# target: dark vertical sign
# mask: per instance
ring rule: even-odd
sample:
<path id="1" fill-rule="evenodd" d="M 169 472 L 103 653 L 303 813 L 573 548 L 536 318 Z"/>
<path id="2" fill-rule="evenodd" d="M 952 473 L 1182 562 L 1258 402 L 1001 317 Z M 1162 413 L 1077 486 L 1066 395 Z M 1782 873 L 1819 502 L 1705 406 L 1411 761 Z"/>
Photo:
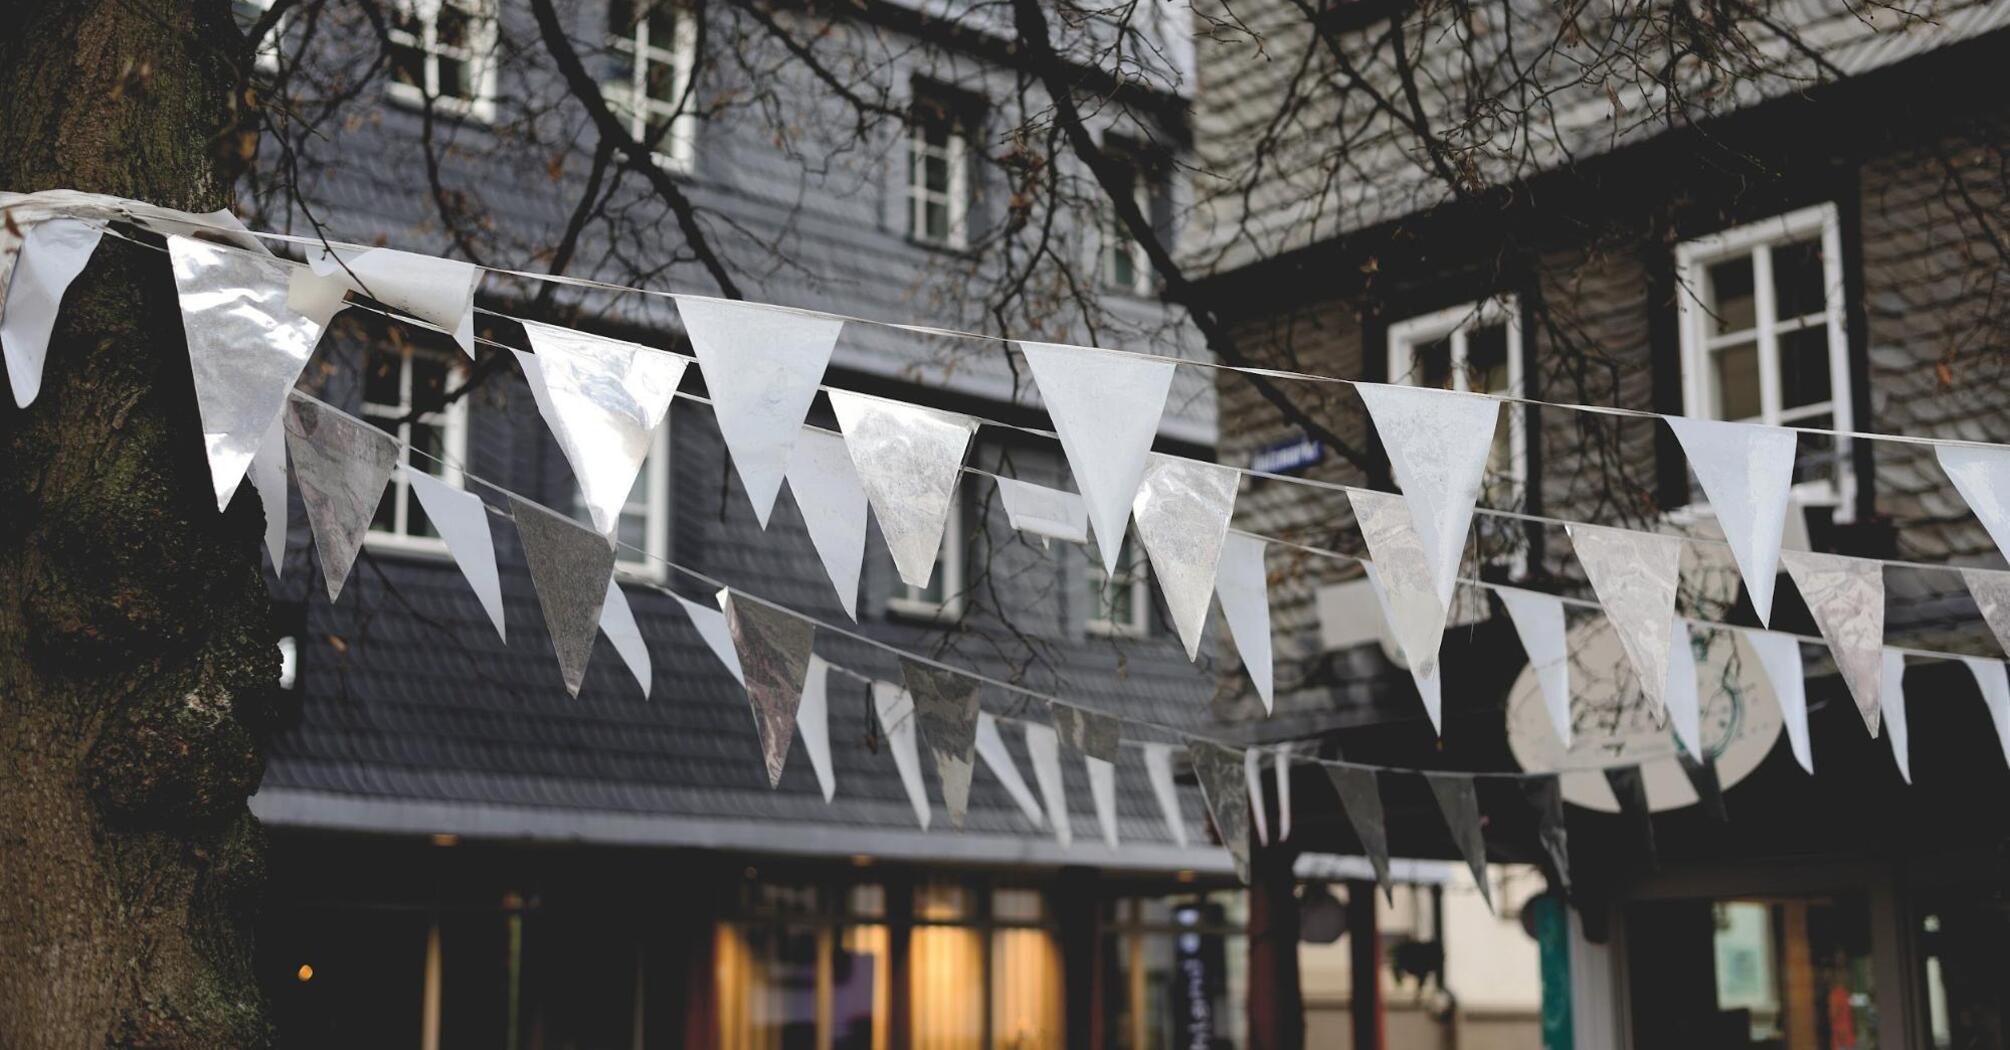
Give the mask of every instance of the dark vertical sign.
<path id="1" fill-rule="evenodd" d="M 1173 1050 L 1220 1050 L 1230 1047 L 1218 1014 L 1225 1000 L 1226 962 L 1224 938 L 1217 932 L 1204 932 L 1208 927 L 1218 929 L 1223 919 L 1219 905 L 1183 905 L 1174 911 L 1175 922 L 1181 929 L 1175 934 L 1174 967 L 1170 1000 Z"/>

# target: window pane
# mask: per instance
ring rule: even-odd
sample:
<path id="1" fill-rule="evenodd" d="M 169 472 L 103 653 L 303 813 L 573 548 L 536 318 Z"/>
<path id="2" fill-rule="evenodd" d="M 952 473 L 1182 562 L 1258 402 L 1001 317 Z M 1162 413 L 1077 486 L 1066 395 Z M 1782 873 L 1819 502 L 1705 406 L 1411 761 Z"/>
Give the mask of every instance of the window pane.
<path id="1" fill-rule="evenodd" d="M 463 99 L 472 99 L 474 95 L 471 78 L 467 65 L 459 60 L 451 57 L 442 56 L 437 59 L 439 70 L 439 96 Z"/>
<path id="2" fill-rule="evenodd" d="M 1711 265 L 1708 269 L 1709 301 L 1712 306 L 1714 333 L 1721 334 L 1751 329 L 1757 324 L 1752 261 L 1748 255 Z"/>
<path id="3" fill-rule="evenodd" d="M 1831 396 L 1828 330 L 1824 324 L 1786 334 L 1780 338 L 1780 372 L 1782 405 L 1786 409 L 1828 402 Z"/>
<path id="4" fill-rule="evenodd" d="M 468 13 L 451 3 L 442 3 L 439 8 L 437 19 L 437 42 L 441 48 L 466 48 L 470 39 L 469 29 L 471 20 Z"/>
<path id="5" fill-rule="evenodd" d="M 412 408 L 419 412 L 438 412 L 446 407 L 445 395 L 450 368 L 445 359 L 426 354 L 414 354 L 411 358 L 412 384 L 411 392 Z"/>
<path id="6" fill-rule="evenodd" d="M 736 1050 L 812 1050 L 816 1046 L 817 1008 L 818 931 L 814 928 L 720 925 L 715 936 L 715 983 L 719 1016 L 719 1046 Z"/>
<path id="7" fill-rule="evenodd" d="M 929 200 L 924 205 L 924 237 L 928 240 L 936 242 L 947 241 L 949 234 L 949 225 L 947 205 L 941 201 Z"/>
<path id="8" fill-rule="evenodd" d="M 1758 355 L 1756 343 L 1742 343 L 1713 352 L 1714 363 L 1713 378 L 1715 393 L 1716 418 L 1733 421 L 1754 418 L 1761 414 Z"/>
<path id="9" fill-rule="evenodd" d="M 890 1011 L 890 986 L 889 937 L 884 925 L 846 927 L 834 948 L 831 998 L 832 1050 L 885 1050 L 888 1043 L 888 1026 L 885 1021 Z"/>
<path id="10" fill-rule="evenodd" d="M 1413 351 L 1412 368 L 1406 380 L 1415 385 L 1450 389 L 1453 384 L 1451 342 L 1448 336 L 1432 342 L 1416 346 Z"/>
<path id="11" fill-rule="evenodd" d="M 1040 891 L 1024 888 L 1003 888 L 993 892 L 993 919 L 1003 922 L 1038 922 L 1044 915 L 1044 901 Z"/>
<path id="12" fill-rule="evenodd" d="M 610 0 L 608 9 L 610 31 L 617 36 L 628 36 L 633 32 L 637 19 L 637 14 L 632 0 Z"/>
<path id="13" fill-rule="evenodd" d="M 1787 245 L 1776 246 L 1771 249 L 1777 317 L 1785 321 L 1826 310 L 1825 283 L 1820 240 L 1809 240 Z"/>
<path id="14" fill-rule="evenodd" d="M 671 63 L 649 59 L 640 59 L 646 61 L 645 92 L 648 98 L 661 102 L 674 104 L 679 101 L 678 78 L 676 67 Z"/>
<path id="15" fill-rule="evenodd" d="M 677 6 L 668 0 L 659 0 L 649 5 L 648 15 L 649 41 L 651 48 L 667 49 L 673 48 L 677 17 Z"/>
<path id="16" fill-rule="evenodd" d="M 928 883 L 917 887 L 914 895 L 915 915 L 918 919 L 937 922 L 962 920 L 969 917 L 969 895 L 965 887 L 955 883 Z"/>
<path id="17" fill-rule="evenodd" d="M 1834 481 L 1839 474 L 1835 441 L 1832 435 L 1803 433 L 1798 436 L 1793 479 L 1796 483 L 1811 481 Z M 1822 414 L 1791 420 L 1792 425 L 1824 429 L 1833 427 L 1832 415 Z"/>
<path id="18" fill-rule="evenodd" d="M 946 152 L 932 148 L 923 156 L 924 188 L 933 193 L 946 194 L 950 187 L 949 160 Z"/>
<path id="19" fill-rule="evenodd" d="M 979 930 L 956 926 L 918 926 L 911 932 L 911 993 L 914 1050 L 980 1050 L 983 1042 L 983 984 L 983 940 Z"/>
<path id="20" fill-rule="evenodd" d="M 364 372 L 364 399 L 366 403 L 396 408 L 402 404 L 400 389 L 400 372 L 404 359 L 403 355 L 392 351 L 374 349 L 368 352 Z"/>
<path id="21" fill-rule="evenodd" d="M 992 1045 L 998 1050 L 1032 1050 L 1064 1044 L 1062 966 L 1052 933 L 1046 929 L 1003 928 L 992 933 Z"/>
<path id="22" fill-rule="evenodd" d="M 444 476 L 446 469 L 442 461 L 445 454 L 444 428 L 436 424 L 415 423 L 408 428 L 413 451 L 407 458 L 412 468 L 436 476 Z"/>
<path id="23" fill-rule="evenodd" d="M 638 552 L 648 550 L 646 514 L 625 512 L 619 516 L 616 537 L 622 546 L 617 549 L 617 556 L 624 561 L 645 561 L 644 555 Z"/>
<path id="24" fill-rule="evenodd" d="M 1507 329 L 1504 324 L 1490 324 L 1469 331 L 1467 335 L 1467 381 L 1469 390 L 1486 393 L 1509 393 L 1509 371 Z"/>

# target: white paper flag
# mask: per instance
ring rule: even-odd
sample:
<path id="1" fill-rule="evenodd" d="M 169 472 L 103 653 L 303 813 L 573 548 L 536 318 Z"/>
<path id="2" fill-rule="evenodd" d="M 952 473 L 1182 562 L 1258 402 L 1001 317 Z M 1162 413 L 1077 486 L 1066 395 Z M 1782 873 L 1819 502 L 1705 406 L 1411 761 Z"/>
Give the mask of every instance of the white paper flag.
<path id="1" fill-rule="evenodd" d="M 1396 482 L 1408 503 L 1440 604 L 1449 609 L 1471 519 L 1493 444 L 1500 408 L 1498 401 L 1481 396 L 1432 388 L 1361 383 L 1355 384 L 1390 460 Z"/>
<path id="2" fill-rule="evenodd" d="M 282 417 L 275 417 L 252 459 L 247 472 L 261 503 L 265 517 L 264 540 L 276 576 L 283 576 L 288 523 L 286 440 Z"/>
<path id="3" fill-rule="evenodd" d="M 828 683 L 829 665 L 820 657 L 812 654 L 797 713 L 797 736 L 804 746 L 826 802 L 830 802 L 834 796 L 835 786 L 828 727 Z"/>
<path id="4" fill-rule="evenodd" d="M 1253 747 L 1242 751 L 1243 771 L 1258 843 L 1267 845 L 1270 841 L 1266 800 L 1262 787 L 1261 767 L 1262 751 Z"/>
<path id="5" fill-rule="evenodd" d="M 652 662 L 630 603 L 617 582 L 610 576 L 601 614 L 600 628 L 640 686 L 644 700 L 648 699 L 652 693 L 653 675 Z"/>
<path id="6" fill-rule="evenodd" d="M 1172 745 L 1161 743 L 1145 743 L 1143 747 L 1143 757 L 1149 781 L 1169 834 L 1179 847 L 1184 848 L 1188 845 L 1188 834 L 1180 804 L 1172 766 Z"/>
<path id="7" fill-rule="evenodd" d="M 2004 449 L 1948 445 L 1937 445 L 1938 462 L 2006 558 L 2010 558 L 2010 452 Z"/>
<path id="8" fill-rule="evenodd" d="M 1677 437 L 1732 550 L 1762 625 L 1768 623 L 1792 484 L 1797 434 L 1781 427 L 1671 416 L 1666 420 Z"/>
<path id="9" fill-rule="evenodd" d="M 1111 761 L 1085 756 L 1084 763 L 1090 785 L 1092 800 L 1104 842 L 1109 849 L 1116 850 L 1119 846 L 1115 786 L 1115 766 Z"/>
<path id="10" fill-rule="evenodd" d="M 1089 540 L 1087 505 L 1079 494 L 1002 477 L 994 479 L 1010 525 L 1015 529 L 1043 537 L 1085 544 Z"/>
<path id="11" fill-rule="evenodd" d="M 1814 773 L 1808 727 L 1803 662 L 1799 640 L 1789 635 L 1766 631 L 1746 630 L 1743 635 L 1756 654 L 1778 700 L 1791 749 L 1798 763 L 1809 773 Z"/>
<path id="12" fill-rule="evenodd" d="M 677 295 L 678 308 L 703 373 L 721 434 L 762 529 L 766 527 L 792 451 L 843 326 L 838 320 L 753 304 Z"/>
<path id="13" fill-rule="evenodd" d="M 723 612 L 718 608 L 710 608 L 673 595 L 685 612 L 692 625 L 708 648 L 741 686 L 745 686 L 745 675 L 733 646 L 731 637 Z M 726 592 L 720 591 L 721 601 Z"/>
<path id="14" fill-rule="evenodd" d="M 401 453 L 397 442 L 377 428 L 314 401 L 294 401 L 283 419 L 297 483 L 319 557 L 329 602 L 337 601 Z"/>
<path id="15" fill-rule="evenodd" d="M 1912 783 L 1909 753 L 1909 724 L 1903 685 L 1905 658 L 1902 652 L 1887 649 L 1882 652 L 1880 667 L 1880 708 L 1894 759 L 1903 780 L 1908 784 Z"/>
<path id="16" fill-rule="evenodd" d="M 1233 468 L 1155 454 L 1150 457 L 1132 506 L 1138 533 L 1151 563 L 1152 569 L 1190 660 L 1196 658 L 1215 590 L 1217 567 L 1234 506 L 1239 475 Z"/>
<path id="17" fill-rule="evenodd" d="M 1385 618 L 1410 669 L 1421 678 L 1434 678 L 1449 607 L 1437 594 L 1426 554 L 1401 496 L 1351 488 L 1346 492 L 1373 562 L 1370 571 Z"/>
<path id="18" fill-rule="evenodd" d="M 1575 523 L 1566 526 L 1571 542 L 1652 708 L 1665 710 L 1671 651 L 1676 635 L 1675 609 L 1682 544 L 1679 537 L 1629 531 Z"/>
<path id="19" fill-rule="evenodd" d="M 827 575 L 843 609 L 854 622 L 867 532 L 868 501 L 842 436 L 805 426 L 790 456 L 786 472 L 790 489 Z"/>
<path id="20" fill-rule="evenodd" d="M 551 511 L 511 496 L 510 506 L 533 583 L 568 693 L 576 698 L 583 682 L 596 638 L 615 561 L 613 550 L 603 536 Z"/>
<path id="21" fill-rule="evenodd" d="M 27 226 L 15 256 L 11 278 L 0 289 L 0 341 L 16 406 L 24 409 L 38 397 L 48 347 L 64 294 L 94 254 L 103 232 L 102 227 L 73 219 L 52 218 Z"/>
<path id="22" fill-rule="evenodd" d="M 253 255 L 186 238 L 170 237 L 168 247 L 182 315 L 194 386 L 218 508 L 227 506 L 273 420 L 279 416 L 328 320 L 328 313 L 301 314 L 287 302 L 287 265 L 268 257 Z"/>
<path id="23" fill-rule="evenodd" d="M 1434 654 L 1427 670 L 1420 670 L 1419 662 L 1406 652 L 1406 659 L 1421 701 L 1433 726 L 1434 734 L 1442 736 L 1442 683 Z M 1398 622 L 1398 615 L 1392 604 L 1391 596 L 1383 582 L 1378 563 L 1363 563 L 1367 577 L 1384 617 L 1394 628 Z M 1421 600 L 1435 602 L 1435 596 L 1418 588 L 1410 592 L 1413 596 L 1421 594 Z"/>
<path id="24" fill-rule="evenodd" d="M 1980 613 L 2004 651 L 2010 654 L 2010 572 L 1969 569 L 1962 569 L 1961 574 L 1976 603 Z"/>
<path id="25" fill-rule="evenodd" d="M 1047 821 L 1063 849 L 1072 845 L 1072 831 L 1060 760 L 1058 734 L 1050 727 L 1029 721 L 1023 726 L 1025 742 L 1038 786 L 1047 811 Z"/>
<path id="26" fill-rule="evenodd" d="M 307 251 L 311 272 L 329 283 L 351 290 L 446 330 L 469 357 L 474 357 L 473 324 L 474 296 L 482 271 L 470 263 L 384 248 L 362 248 L 315 246 Z"/>
<path id="27" fill-rule="evenodd" d="M 1569 660 L 1566 645 L 1566 620 L 1563 603 L 1557 596 L 1513 588 L 1499 587 L 1494 592 L 1501 599 L 1536 674 L 1550 720 L 1564 748 L 1568 750 L 1572 741 L 1572 722 L 1569 687 Z"/>
<path id="28" fill-rule="evenodd" d="M 426 516 L 442 539 L 501 638 L 506 639 L 502 595 L 487 510 L 480 497 L 453 486 L 438 478 L 406 465 L 401 468 L 413 495 L 417 497 Z"/>
<path id="29" fill-rule="evenodd" d="M 877 681 L 872 684 L 873 701 L 882 732 L 894 759 L 898 773 L 920 827 L 925 830 L 930 826 L 932 814 L 923 783 L 919 755 L 914 704 L 906 690 L 895 684 Z"/>
<path id="30" fill-rule="evenodd" d="M 957 509 L 956 492 L 964 456 L 978 423 L 968 416 L 835 389 L 829 396 L 855 468 L 900 575 L 910 587 L 928 587 L 949 517 Z"/>
<path id="31" fill-rule="evenodd" d="M 1869 732 L 1875 737 L 1879 731 L 1880 709 L 1881 653 L 1884 641 L 1885 602 L 1881 563 L 1828 554 L 1783 550 L 1782 560 L 1821 630 Z"/>
<path id="32" fill-rule="evenodd" d="M 535 355 L 516 352 L 541 414 L 571 466 L 594 525 L 605 535 L 612 535 L 653 441 L 653 433 L 663 421 L 690 359 L 641 346 L 559 327 L 527 322 L 523 325 Z"/>
<path id="33" fill-rule="evenodd" d="M 1107 574 L 1115 575 L 1134 498 L 1142 477 L 1176 367 L 1171 361 L 1056 344 L 1021 342 L 1016 345 L 1028 363 L 1067 457 L 1077 488 L 1083 496 Z"/>
<path id="34" fill-rule="evenodd" d="M 2003 661 L 1965 656 L 1961 658 L 1975 680 L 1996 731 L 2006 762 L 2010 762 L 2010 669 Z"/>
<path id="35" fill-rule="evenodd" d="M 1291 772 L 1291 744 L 1282 744 L 1275 749 L 1274 770 L 1276 778 L 1279 807 L 1279 825 L 1278 838 L 1279 842 L 1288 841 L 1291 835 L 1292 817 Z"/>
<path id="36" fill-rule="evenodd" d="M 1707 757 L 1701 739 L 1699 670 L 1686 624 L 1678 621 L 1673 625 L 1668 662 L 1668 678 L 1664 693 L 1670 728 L 1687 753 L 1700 762 Z"/>
<path id="37" fill-rule="evenodd" d="M 1022 812 L 1035 827 L 1044 827 L 1046 823 L 1040 804 L 1023 778 L 1012 758 L 994 717 L 988 713 L 980 713 L 976 741 L 976 750 L 986 765 L 999 780 Z"/>
<path id="38" fill-rule="evenodd" d="M 1245 668 L 1268 713 L 1273 710 L 1273 660 L 1271 619 L 1265 562 L 1266 544 L 1261 538 L 1238 532 L 1229 532 L 1225 537 L 1217 569 L 1215 587 L 1227 623 Z"/>

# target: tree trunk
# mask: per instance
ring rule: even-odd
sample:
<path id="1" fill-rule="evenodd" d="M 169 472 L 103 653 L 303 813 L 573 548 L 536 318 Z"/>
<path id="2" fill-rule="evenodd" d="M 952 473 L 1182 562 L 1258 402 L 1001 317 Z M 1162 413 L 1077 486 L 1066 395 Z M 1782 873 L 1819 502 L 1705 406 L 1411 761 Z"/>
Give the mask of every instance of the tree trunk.
<path id="1" fill-rule="evenodd" d="M 276 686 L 277 661 L 256 549 L 260 512 L 247 484 L 225 515 L 215 511 L 168 264 L 164 253 L 108 236 L 62 306 L 39 399 L 26 411 L 0 406 L 0 969 L 0 1047 L 147 1047 L 234 1050 L 271 1041 L 251 963 L 249 922 L 262 869 L 261 833 L 244 803 L 262 773 L 258 731 Z M 23 191 L 62 187 L 118 194 L 200 212 L 225 206 L 241 138 L 231 121 L 238 39 L 227 0 L 30 0 L 9 4 L 0 52 L 0 188 Z"/>

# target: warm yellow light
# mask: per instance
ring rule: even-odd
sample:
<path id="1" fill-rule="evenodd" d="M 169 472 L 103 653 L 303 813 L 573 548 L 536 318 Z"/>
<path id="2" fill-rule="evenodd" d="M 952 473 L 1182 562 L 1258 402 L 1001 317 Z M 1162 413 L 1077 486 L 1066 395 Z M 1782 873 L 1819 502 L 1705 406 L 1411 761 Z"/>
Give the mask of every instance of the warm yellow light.
<path id="1" fill-rule="evenodd" d="M 453 833 L 434 833 L 431 837 L 432 844 L 436 846 L 449 847 L 457 845 L 459 841 L 458 835 Z"/>
<path id="2" fill-rule="evenodd" d="M 1182 883 L 1190 883 L 1194 881 L 1196 877 L 1196 873 L 1192 870 L 1188 869 L 1184 869 L 1176 872 L 1176 880 Z"/>
<path id="3" fill-rule="evenodd" d="M 851 859 L 854 866 L 861 867 L 866 867 L 870 866 L 874 863 L 874 859 L 871 855 L 861 854 L 854 854 Z"/>
<path id="4" fill-rule="evenodd" d="M 296 976 L 297 980 L 303 983 L 310 981 L 314 977 L 315 971 L 311 965 L 302 963 L 296 971 Z"/>

